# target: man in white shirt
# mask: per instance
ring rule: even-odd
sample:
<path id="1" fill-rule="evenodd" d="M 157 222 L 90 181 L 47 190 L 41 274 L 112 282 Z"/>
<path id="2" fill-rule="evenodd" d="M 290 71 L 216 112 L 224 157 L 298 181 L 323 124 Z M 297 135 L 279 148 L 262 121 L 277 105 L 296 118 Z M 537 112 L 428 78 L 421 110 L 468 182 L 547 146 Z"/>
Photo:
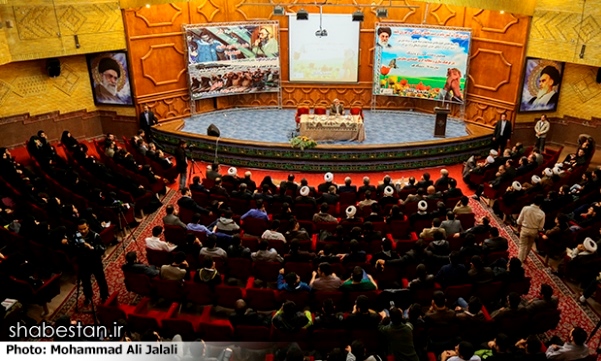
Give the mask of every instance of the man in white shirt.
<path id="1" fill-rule="evenodd" d="M 152 236 L 145 239 L 146 248 L 153 250 L 170 252 L 174 250 L 177 246 L 166 242 L 160 239 L 163 232 L 163 226 L 155 226 L 152 230 Z"/>
<path id="2" fill-rule="evenodd" d="M 534 203 L 529 206 L 525 206 L 520 213 L 517 222 L 519 229 L 520 237 L 518 257 L 524 264 L 531 249 L 538 236 L 538 232 L 543 229 L 545 222 L 545 213 L 540 208 L 544 199 L 544 195 L 537 195 L 534 199 Z"/>

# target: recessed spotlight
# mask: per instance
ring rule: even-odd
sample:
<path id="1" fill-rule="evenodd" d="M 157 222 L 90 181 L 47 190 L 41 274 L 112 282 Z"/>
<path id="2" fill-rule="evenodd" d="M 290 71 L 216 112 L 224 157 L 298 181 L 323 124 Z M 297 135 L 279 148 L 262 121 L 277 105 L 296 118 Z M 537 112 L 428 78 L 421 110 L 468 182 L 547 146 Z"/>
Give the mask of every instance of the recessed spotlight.
<path id="1" fill-rule="evenodd" d="M 501 9 L 500 14 L 504 14 L 505 12 L 506 11 L 502 10 Z"/>
<path id="2" fill-rule="evenodd" d="M 387 18 L 388 16 L 388 9 L 384 8 L 380 8 L 376 9 L 376 16 L 380 18 Z"/>
<path id="3" fill-rule="evenodd" d="M 285 10 L 284 7 L 278 5 L 274 7 L 273 12 L 274 15 L 283 15 L 285 14 Z"/>
<path id="4" fill-rule="evenodd" d="M 150 4 L 146 4 L 145 6 L 146 8 L 150 8 L 152 6 Z"/>

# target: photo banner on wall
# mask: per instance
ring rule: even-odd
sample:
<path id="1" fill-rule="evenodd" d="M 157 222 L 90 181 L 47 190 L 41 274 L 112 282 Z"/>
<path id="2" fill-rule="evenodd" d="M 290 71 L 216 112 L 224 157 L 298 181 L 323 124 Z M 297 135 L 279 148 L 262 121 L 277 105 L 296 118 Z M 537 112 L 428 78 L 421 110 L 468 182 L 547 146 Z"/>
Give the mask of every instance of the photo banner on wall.
<path id="1" fill-rule="evenodd" d="M 556 61 L 531 58 L 527 58 L 522 88 L 520 106 L 519 112 L 530 112 L 553 111 L 557 109 L 560 88 L 563 75 L 564 63 Z"/>
<path id="2" fill-rule="evenodd" d="M 279 32 L 278 21 L 259 21 L 240 23 L 225 23 L 205 25 L 184 25 L 184 34 L 186 41 L 188 57 L 188 72 L 191 96 L 193 100 L 226 95 L 263 92 L 279 92 L 280 82 Z"/>
<path id="3" fill-rule="evenodd" d="M 444 28 L 413 25 L 409 26 L 405 25 L 378 23 L 375 28 L 376 42 L 374 69 L 374 82 L 373 95 L 398 96 L 446 101 L 456 103 L 463 103 L 467 74 L 471 36 L 471 30 L 466 28 Z"/>

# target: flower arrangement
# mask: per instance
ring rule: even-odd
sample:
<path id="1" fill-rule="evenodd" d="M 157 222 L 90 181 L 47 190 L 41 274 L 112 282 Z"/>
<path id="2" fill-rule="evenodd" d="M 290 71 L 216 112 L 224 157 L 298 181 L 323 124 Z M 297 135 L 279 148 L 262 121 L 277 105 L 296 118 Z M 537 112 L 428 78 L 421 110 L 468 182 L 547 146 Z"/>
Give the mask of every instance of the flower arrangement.
<path id="1" fill-rule="evenodd" d="M 290 139 L 290 143 L 293 149 L 294 148 L 300 148 L 301 150 L 313 148 L 317 146 L 317 142 L 314 140 L 306 136 L 297 136 Z"/>

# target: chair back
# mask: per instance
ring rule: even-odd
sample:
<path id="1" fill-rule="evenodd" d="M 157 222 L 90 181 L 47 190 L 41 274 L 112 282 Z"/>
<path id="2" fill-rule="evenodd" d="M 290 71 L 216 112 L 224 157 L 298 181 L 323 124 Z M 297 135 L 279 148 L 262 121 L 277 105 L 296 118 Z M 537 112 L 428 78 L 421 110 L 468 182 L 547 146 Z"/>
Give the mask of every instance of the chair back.
<path id="1" fill-rule="evenodd" d="M 282 267 L 281 263 L 277 262 L 268 262 L 261 261 L 257 262 L 253 262 L 253 274 L 255 278 L 260 279 L 266 282 L 272 282 L 276 281 L 279 273 L 279 271 Z"/>
<path id="2" fill-rule="evenodd" d="M 247 288 L 246 291 L 246 298 L 249 307 L 255 310 L 260 311 L 271 311 L 279 309 L 280 305 L 276 300 L 275 291 L 271 289 L 265 288 Z"/>
<path id="3" fill-rule="evenodd" d="M 241 227 L 245 233 L 256 236 L 260 237 L 264 231 L 268 229 L 268 224 L 266 220 L 249 217 L 246 217 L 242 222 Z"/>
<path id="4" fill-rule="evenodd" d="M 146 256 L 149 264 L 159 267 L 163 265 L 168 265 L 172 263 L 172 256 L 171 252 L 154 250 L 146 247 Z"/>
<path id="5" fill-rule="evenodd" d="M 177 225 L 164 225 L 164 229 L 165 241 L 177 245 L 181 245 L 185 243 L 186 231 L 187 230 Z"/>
<path id="6" fill-rule="evenodd" d="M 153 289 L 150 278 L 147 275 L 127 272 L 124 272 L 124 281 L 127 292 L 132 292 L 142 296 L 151 296 L 153 292 Z"/>
<path id="7" fill-rule="evenodd" d="M 209 305 L 214 304 L 215 296 L 209 285 L 203 283 L 199 283 L 191 281 L 185 281 L 183 287 L 183 293 L 184 291 L 186 301 L 198 305 Z"/>
<path id="8" fill-rule="evenodd" d="M 157 297 L 173 302 L 181 302 L 184 296 L 182 281 L 165 280 L 158 278 L 154 278 L 152 281 Z"/>

